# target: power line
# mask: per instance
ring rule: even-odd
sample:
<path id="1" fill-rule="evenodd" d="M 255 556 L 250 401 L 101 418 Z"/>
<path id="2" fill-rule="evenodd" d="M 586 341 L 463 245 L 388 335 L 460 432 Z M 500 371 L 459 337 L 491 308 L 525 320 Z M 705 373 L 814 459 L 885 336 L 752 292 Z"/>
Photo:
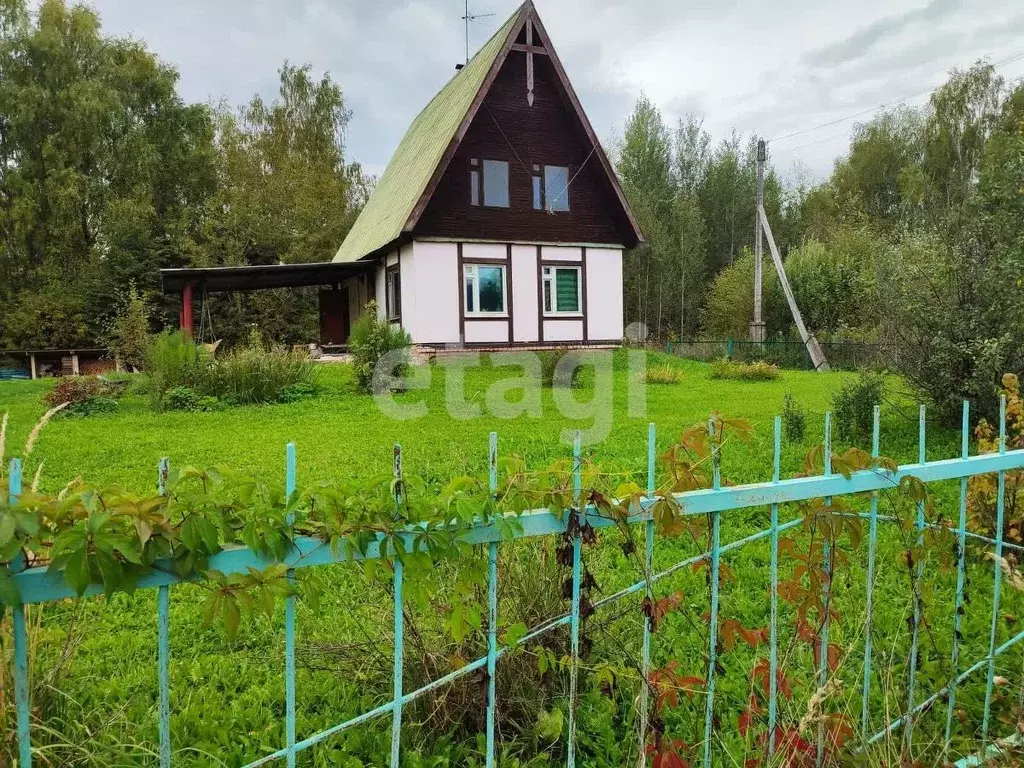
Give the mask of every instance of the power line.
<path id="1" fill-rule="evenodd" d="M 876 106 L 870 107 L 848 115 L 817 125 L 778 136 L 768 140 L 770 142 L 776 142 L 802 135 L 824 128 L 830 127 L 866 114 L 875 112 L 895 104 L 901 103 L 936 90 L 942 85 L 926 88 L 911 94 L 888 101 Z M 1024 58 L 1024 51 L 992 64 L 995 68 Z"/>
<path id="2" fill-rule="evenodd" d="M 827 143 L 841 138 L 845 138 L 849 136 L 850 130 L 843 131 L 845 132 L 833 134 L 825 138 L 790 147 L 784 147 L 774 151 L 773 154 L 791 153 L 803 149 Z M 1008 86 L 1019 82 L 1024 82 L 1024 76 L 1020 76 L 1005 81 Z M 908 99 L 914 97 L 906 97 Z"/>

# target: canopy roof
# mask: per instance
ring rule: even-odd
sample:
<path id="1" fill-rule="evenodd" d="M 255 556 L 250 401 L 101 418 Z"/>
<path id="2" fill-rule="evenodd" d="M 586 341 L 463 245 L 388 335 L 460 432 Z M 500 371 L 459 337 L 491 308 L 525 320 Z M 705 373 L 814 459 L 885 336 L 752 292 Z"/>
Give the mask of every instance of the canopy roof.
<path id="1" fill-rule="evenodd" d="M 326 285 L 336 284 L 349 277 L 361 274 L 371 267 L 366 263 L 351 263 L 324 262 L 316 263 L 169 269 L 161 269 L 163 293 L 180 293 L 186 285 L 193 285 L 208 292 L 257 290 L 275 288 Z"/>

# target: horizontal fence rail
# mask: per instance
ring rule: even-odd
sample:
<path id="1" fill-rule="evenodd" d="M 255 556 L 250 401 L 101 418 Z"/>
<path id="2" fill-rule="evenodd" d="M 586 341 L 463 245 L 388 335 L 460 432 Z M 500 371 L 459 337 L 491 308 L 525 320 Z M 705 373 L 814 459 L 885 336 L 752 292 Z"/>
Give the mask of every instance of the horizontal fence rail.
<path id="1" fill-rule="evenodd" d="M 711 547 L 655 573 L 653 565 L 655 533 L 651 510 L 654 505 L 656 437 L 654 424 L 648 426 L 647 492 L 626 522 L 644 527 L 644 578 L 593 603 L 595 610 L 641 591 L 652 598 L 652 585 L 685 568 L 706 562 L 710 573 L 709 642 L 705 684 L 703 765 L 711 765 L 714 757 L 716 663 L 719 613 L 718 575 L 723 557 L 751 543 L 767 539 L 770 544 L 770 595 L 768 724 L 773 733 L 778 718 L 779 616 L 778 603 L 780 534 L 804 524 L 802 518 L 779 522 L 779 506 L 820 498 L 826 501 L 857 494 L 872 494 L 869 513 L 849 513 L 868 520 L 866 625 L 859 750 L 902 728 L 909 742 L 915 717 L 946 699 L 945 732 L 948 747 L 958 687 L 979 672 L 986 672 L 981 753 L 992 753 L 989 735 L 996 658 L 1024 640 L 1024 631 L 1000 643 L 997 636 L 1002 572 L 999 560 L 1008 545 L 1002 534 L 1006 472 L 1024 469 L 1024 450 L 1006 451 L 1004 398 L 998 452 L 969 456 L 969 411 L 964 403 L 960 457 L 925 461 L 925 411 L 921 408 L 917 461 L 891 471 L 880 469 L 859 471 L 846 476 L 831 471 L 831 419 L 826 415 L 824 447 L 825 472 L 819 476 L 780 478 L 781 420 L 775 417 L 772 479 L 767 482 L 723 487 L 718 445 L 712 447 L 713 487 L 675 495 L 685 516 L 708 516 Z M 956 601 L 952 626 L 952 676 L 941 689 L 919 697 L 912 668 L 905 712 L 881 726 L 873 725 L 870 711 L 872 618 L 879 524 L 897 520 L 878 511 L 878 492 L 894 489 L 911 476 L 925 483 L 960 481 L 959 514 L 955 528 L 927 523 L 919 507 L 914 531 L 920 543 L 927 529 L 944 528 L 954 533 L 958 543 Z M 487 654 L 410 692 L 403 689 L 403 573 L 401 560 L 394 558 L 393 589 L 394 643 L 392 700 L 303 739 L 296 738 L 295 597 L 285 598 L 285 745 L 247 765 L 251 768 L 283 759 L 293 767 L 299 753 L 341 732 L 391 713 L 390 766 L 399 766 L 403 706 L 458 679 L 484 669 L 487 675 L 485 734 L 487 767 L 496 765 L 496 664 L 515 648 L 564 626 L 570 628 L 570 701 L 566 742 L 566 763 L 573 768 L 577 760 L 575 701 L 578 689 L 582 561 L 579 524 L 572 536 L 572 597 L 570 610 L 528 630 L 515 646 L 498 644 L 498 550 L 503 540 L 564 535 L 575 518 L 540 509 L 518 515 L 514 531 L 495 522 L 479 523 L 460 537 L 465 543 L 487 546 Z M 960 632 L 965 580 L 964 545 L 968 538 L 994 548 L 993 603 L 988 655 L 965 666 L 960 661 Z M 182 582 L 168 562 L 161 562 L 139 579 L 138 588 L 157 588 L 159 766 L 171 766 L 169 612 L 172 585 Z M 20 766 L 31 766 L 30 713 L 25 608 L 13 610 L 15 700 Z M 295 570 L 361 559 L 388 557 L 379 540 L 362 555 L 336 551 L 319 538 L 297 537 L 291 552 L 282 562 L 292 579 Z M 994 538 L 967 530 L 967 483 L 970 477 L 989 474 L 998 476 L 997 522 Z M 17 561 L 12 566 L 24 606 L 77 597 L 65 581 L 44 566 L 27 568 Z M 770 508 L 770 527 L 727 543 L 721 541 L 721 514 L 756 507 Z M 246 549 L 233 547 L 210 558 L 209 568 L 231 576 L 278 563 Z M 603 529 L 617 524 L 592 506 L 580 505 L 581 442 L 578 434 L 573 447 L 573 478 L 579 522 Z M 647 685 L 642 685 L 638 703 L 640 722 L 640 755 L 644 754 L 651 704 Z M 651 670 L 652 619 L 643 621 L 640 666 L 644 681 Z M 491 433 L 488 449 L 489 487 L 493 495 L 497 489 L 498 435 Z M 286 448 L 286 492 L 290 498 L 296 489 L 297 460 L 293 443 Z M 21 492 L 21 463 L 14 458 L 9 477 L 12 504 Z M 911 653 L 916 657 L 921 603 L 915 586 Z M 402 493 L 402 449 L 396 444 L 393 462 L 396 496 Z M 879 457 L 879 410 L 875 408 L 871 456 Z M 170 463 L 164 458 L 158 467 L 159 491 L 164 494 Z M 825 686 L 829 672 L 823 649 L 818 684 Z M 414 527 L 401 534 L 410 549 L 419 530 Z M 819 728 L 817 758 L 821 764 L 823 733 Z M 962 759 L 957 765 L 980 765 L 976 757 Z M 92 584 L 85 594 L 99 594 L 103 588 Z M 769 739 L 769 756 L 775 747 L 774 739 Z M 820 648 L 828 649 L 826 634 Z"/>

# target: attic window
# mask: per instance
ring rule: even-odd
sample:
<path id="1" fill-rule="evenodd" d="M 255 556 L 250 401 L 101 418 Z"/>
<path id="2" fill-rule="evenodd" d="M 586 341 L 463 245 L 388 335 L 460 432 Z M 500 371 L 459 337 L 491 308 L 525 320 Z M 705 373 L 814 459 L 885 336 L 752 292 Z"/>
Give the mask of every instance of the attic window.
<path id="1" fill-rule="evenodd" d="M 470 162 L 470 172 L 471 204 L 475 206 L 498 207 L 506 208 L 510 207 L 509 182 L 509 163 L 505 161 L 472 158 Z"/>
<path id="2" fill-rule="evenodd" d="M 532 168 L 531 177 L 532 182 L 533 210 L 564 211 L 569 211 L 569 168 L 564 166 L 555 166 L 534 164 Z"/>

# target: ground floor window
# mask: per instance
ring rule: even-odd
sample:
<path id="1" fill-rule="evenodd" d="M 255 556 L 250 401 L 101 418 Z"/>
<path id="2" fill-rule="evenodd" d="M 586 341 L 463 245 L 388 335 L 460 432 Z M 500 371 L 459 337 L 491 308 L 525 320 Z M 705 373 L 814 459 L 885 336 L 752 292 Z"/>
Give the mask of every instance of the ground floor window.
<path id="1" fill-rule="evenodd" d="M 389 321 L 399 320 L 401 316 L 401 297 L 400 272 L 397 266 L 386 269 L 386 284 L 385 288 L 386 310 L 386 316 Z"/>
<path id="2" fill-rule="evenodd" d="M 505 267 L 501 265 L 465 264 L 464 269 L 464 307 L 466 315 L 502 314 L 506 312 L 506 282 Z"/>
<path id="3" fill-rule="evenodd" d="M 581 271 L 579 266 L 563 267 L 543 267 L 543 282 L 544 314 L 578 314 L 581 310 Z"/>

